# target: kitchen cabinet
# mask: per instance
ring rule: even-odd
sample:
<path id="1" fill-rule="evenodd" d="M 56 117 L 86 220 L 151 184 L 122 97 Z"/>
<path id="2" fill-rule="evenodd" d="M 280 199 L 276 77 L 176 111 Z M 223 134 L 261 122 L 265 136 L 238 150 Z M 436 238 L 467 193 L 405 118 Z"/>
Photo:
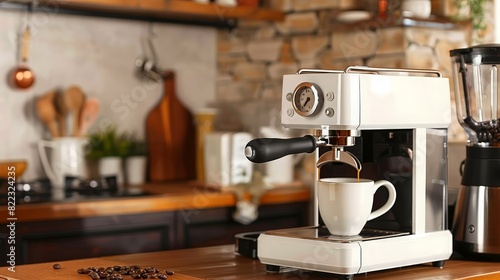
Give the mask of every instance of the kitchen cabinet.
<path id="1" fill-rule="evenodd" d="M 238 233 L 307 225 L 308 202 L 295 202 L 293 203 L 263 205 L 259 207 L 259 218 L 254 222 L 248 225 L 239 224 L 232 219 L 232 214 L 235 210 L 234 206 L 203 209 L 182 210 L 121 215 L 115 215 L 57 220 L 23 222 L 19 219 L 16 224 L 16 263 L 21 264 L 45 262 L 123 254 L 158 251 L 185 248 L 227 244 L 234 243 L 234 235 Z M 6 236 L 0 236 L 1 259 L 7 255 Z M 0 228 L 6 228 L 6 224 L 0 224 Z"/>
<path id="2" fill-rule="evenodd" d="M 69 219 L 49 221 L 26 222 L 18 221 L 16 225 L 16 263 L 32 263 L 109 255 L 166 250 L 174 247 L 175 240 L 173 227 L 174 223 L 174 213 L 170 212 L 133 215 L 122 215 L 76 219 Z M 1 254 L 5 256 L 6 252 Z"/>
<path id="3" fill-rule="evenodd" d="M 280 21 L 284 19 L 284 14 L 283 12 L 261 7 L 241 6 L 231 7 L 218 5 L 210 3 L 197 3 L 193 1 L 173 0 L 66 0 L 42 0 L 37 4 L 43 9 L 56 12 L 86 13 L 92 15 L 100 15 L 104 16 L 132 18 L 150 20 L 183 22 L 203 24 L 222 24 L 229 21 L 234 21 L 239 19 Z"/>
<path id="4" fill-rule="evenodd" d="M 234 243 L 234 234 L 239 233 L 309 225 L 311 195 L 309 186 L 298 183 L 294 183 L 289 186 L 269 190 L 260 198 L 259 219 L 248 225 L 243 225 L 236 222 L 232 218 L 237 200 L 233 192 L 210 189 L 197 182 L 180 182 L 169 183 L 149 183 L 136 187 L 144 195 L 127 197 L 92 197 L 62 201 L 52 201 L 18 204 L 15 211 L 15 242 L 16 264 L 21 264 L 144 252 L 167 250 Z M 4 263 L 11 245 L 7 243 L 10 231 L 7 227 L 9 214 L 7 207 L 0 207 L 0 262 Z M 22 200 L 20 192 L 15 195 Z M 245 194 L 245 199 L 250 199 L 249 194 Z"/>

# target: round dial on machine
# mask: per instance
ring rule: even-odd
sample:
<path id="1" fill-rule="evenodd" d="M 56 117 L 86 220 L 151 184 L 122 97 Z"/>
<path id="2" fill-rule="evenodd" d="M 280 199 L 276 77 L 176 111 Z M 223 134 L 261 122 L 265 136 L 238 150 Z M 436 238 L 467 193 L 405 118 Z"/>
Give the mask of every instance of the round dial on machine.
<path id="1" fill-rule="evenodd" d="M 323 103 L 323 95 L 320 88 L 316 85 L 312 83 L 308 82 L 301 82 L 295 89 L 292 96 L 292 102 L 294 110 L 301 116 L 310 116 L 316 113 L 320 110 Z"/>

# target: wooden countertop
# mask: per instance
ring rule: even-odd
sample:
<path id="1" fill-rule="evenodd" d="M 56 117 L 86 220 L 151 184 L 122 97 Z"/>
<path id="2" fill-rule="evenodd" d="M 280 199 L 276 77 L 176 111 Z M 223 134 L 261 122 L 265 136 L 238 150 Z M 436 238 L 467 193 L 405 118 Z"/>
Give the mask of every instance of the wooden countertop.
<path id="1" fill-rule="evenodd" d="M 15 266 L 16 272 L 12 272 L 5 267 L 0 267 L 0 279 L 43 279 L 47 280 L 58 279 L 89 279 L 89 277 L 77 274 L 77 269 L 88 267 L 105 267 L 113 265 L 139 265 L 143 267 L 151 266 L 160 269 L 168 269 L 176 273 L 167 279 L 174 280 L 197 279 L 247 279 L 258 280 L 307 279 L 311 280 L 320 279 L 336 279 L 331 274 L 302 271 L 291 271 L 280 274 L 270 274 L 265 271 L 265 267 L 257 260 L 235 254 L 233 245 L 220 246 L 159 252 L 103 257 L 59 262 L 61 269 L 56 270 L 52 268 L 53 263 L 45 263 Z M 500 263 L 490 262 L 481 262 L 462 260 L 448 260 L 442 269 L 433 267 L 429 264 L 424 264 L 357 275 L 353 279 L 391 279 L 395 280 L 406 279 L 438 279 L 442 280 L 453 279 L 500 279 Z"/>
<path id="2" fill-rule="evenodd" d="M 139 187 L 149 195 L 133 197 L 124 197 L 71 201 L 25 204 L 16 205 L 15 214 L 18 222 L 31 221 L 38 221 L 88 217 L 110 215 L 143 213 L 182 210 L 201 209 L 234 206 L 237 201 L 235 194 L 230 191 L 222 191 L 204 187 L 196 182 L 181 182 L 166 184 L 147 184 Z M 269 190 L 260 198 L 260 204 L 275 204 L 308 201 L 311 197 L 309 188 L 299 183 L 294 183 L 287 187 L 281 187 Z M 0 207 L 0 217 L 7 217 L 8 212 L 7 207 Z"/>

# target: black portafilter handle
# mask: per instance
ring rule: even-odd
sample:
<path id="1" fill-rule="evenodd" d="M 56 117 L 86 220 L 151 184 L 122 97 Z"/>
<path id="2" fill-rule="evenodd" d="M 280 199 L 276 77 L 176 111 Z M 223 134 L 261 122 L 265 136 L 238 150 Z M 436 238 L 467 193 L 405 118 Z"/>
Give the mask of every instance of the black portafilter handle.
<path id="1" fill-rule="evenodd" d="M 293 154 L 304 153 L 310 153 L 316 150 L 316 140 L 312 135 L 307 135 L 302 137 L 282 139 L 280 138 L 257 138 L 250 141 L 245 148 L 245 156 L 251 161 L 255 163 L 262 163 L 278 159 L 284 156 Z"/>

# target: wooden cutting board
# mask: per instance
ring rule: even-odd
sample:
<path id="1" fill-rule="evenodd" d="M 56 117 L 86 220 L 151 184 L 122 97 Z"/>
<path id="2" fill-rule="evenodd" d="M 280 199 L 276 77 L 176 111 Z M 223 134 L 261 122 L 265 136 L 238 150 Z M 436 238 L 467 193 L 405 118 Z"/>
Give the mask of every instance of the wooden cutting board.
<path id="1" fill-rule="evenodd" d="M 175 74 L 171 71 L 164 71 L 162 75 L 164 87 L 164 93 L 162 98 L 157 105 L 148 114 L 146 118 L 146 138 L 149 152 L 148 157 L 148 179 L 152 182 L 161 182 L 196 179 L 196 164 L 195 151 L 196 147 L 195 130 L 195 126 L 191 112 L 180 102 L 176 95 L 175 80 Z"/>

